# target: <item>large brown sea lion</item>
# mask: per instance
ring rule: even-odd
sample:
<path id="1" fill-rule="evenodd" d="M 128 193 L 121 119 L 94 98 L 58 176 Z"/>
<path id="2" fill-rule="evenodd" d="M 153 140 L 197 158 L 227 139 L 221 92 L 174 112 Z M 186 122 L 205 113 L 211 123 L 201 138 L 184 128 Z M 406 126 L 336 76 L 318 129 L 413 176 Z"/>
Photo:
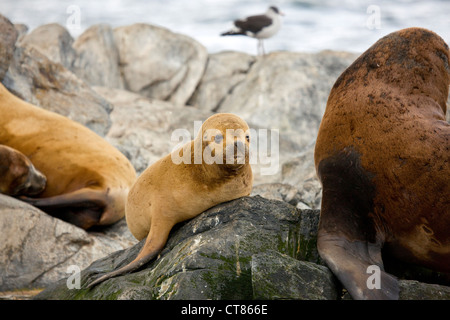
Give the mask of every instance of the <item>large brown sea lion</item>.
<path id="1" fill-rule="evenodd" d="M 130 188 L 136 179 L 136 173 L 130 162 L 117 150 L 95 133 L 83 126 L 67 118 L 32 105 L 16 97 L 0 84 L 0 143 L 18 150 L 28 157 L 37 169 L 47 177 L 47 186 L 38 198 L 21 198 L 52 215 L 86 229 L 96 225 L 105 225 L 113 223 L 123 218 L 127 196 Z"/>
<path id="2" fill-rule="evenodd" d="M 129 264 L 115 271 L 108 273 L 91 283 L 89 288 L 107 279 L 136 270 L 155 257 L 163 248 L 166 243 L 169 233 L 175 224 L 193 218 L 208 209 L 218 204 L 248 195 L 251 193 L 253 179 L 251 167 L 249 163 L 249 128 L 245 121 L 235 115 L 222 113 L 211 116 L 204 122 L 196 138 L 153 164 L 143 172 L 131 189 L 126 208 L 126 217 L 129 228 L 134 236 L 139 240 L 146 238 L 145 244 L 136 258 Z M 180 154 L 183 155 L 185 161 L 178 163 Z"/>
<path id="3" fill-rule="evenodd" d="M 35 168 L 29 159 L 22 153 L 12 148 L 0 144 L 0 193 L 12 196 L 18 196 L 22 195 L 29 196 L 34 196 L 39 194 L 45 189 L 46 183 L 46 179 L 44 175 L 37 170 Z"/>
<path id="4" fill-rule="evenodd" d="M 441 272 L 450 272 L 450 125 L 445 121 L 446 105 L 450 82 L 449 47 L 436 33 L 420 28 L 408 28 L 385 36 L 364 53 L 338 78 L 331 91 L 324 116 L 320 126 L 315 151 L 315 163 L 317 172 L 323 186 L 323 196 L 318 235 L 318 250 L 323 259 L 354 299 L 373 299 L 398 298 L 398 280 L 384 271 L 381 251 L 403 261 L 421 265 Z M 377 267 L 381 281 L 377 287 L 367 279 L 376 273 Z"/>

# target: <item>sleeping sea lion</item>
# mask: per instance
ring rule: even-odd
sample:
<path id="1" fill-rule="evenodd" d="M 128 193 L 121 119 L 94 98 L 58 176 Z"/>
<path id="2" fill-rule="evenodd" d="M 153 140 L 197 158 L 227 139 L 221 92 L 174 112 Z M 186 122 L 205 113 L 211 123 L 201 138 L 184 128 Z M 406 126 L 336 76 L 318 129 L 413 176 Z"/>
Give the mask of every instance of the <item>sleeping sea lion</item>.
<path id="1" fill-rule="evenodd" d="M 0 84 L 0 143 L 16 149 L 28 157 L 36 168 L 46 176 L 47 182 L 46 189 L 35 198 L 23 197 L 21 199 L 56 217 L 60 218 L 85 229 L 98 225 L 107 225 L 113 223 L 124 217 L 126 199 L 129 189 L 136 179 L 136 173 L 128 159 L 102 138 L 84 126 L 58 114 L 43 109 L 26 102 L 11 94 L 4 86 Z"/>

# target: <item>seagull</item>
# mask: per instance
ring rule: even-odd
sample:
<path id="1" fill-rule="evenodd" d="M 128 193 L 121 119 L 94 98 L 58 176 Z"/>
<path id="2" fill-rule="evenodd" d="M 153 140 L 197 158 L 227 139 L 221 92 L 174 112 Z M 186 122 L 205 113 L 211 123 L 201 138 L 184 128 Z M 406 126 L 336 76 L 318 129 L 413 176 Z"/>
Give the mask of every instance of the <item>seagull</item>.
<path id="1" fill-rule="evenodd" d="M 271 37 L 276 34 L 279 30 L 281 26 L 281 16 L 285 15 L 275 6 L 270 6 L 265 14 L 250 16 L 244 19 L 234 20 L 234 27 L 232 30 L 222 33 L 221 36 L 236 35 L 243 35 L 251 37 L 258 39 L 258 54 L 265 54 L 263 40 Z"/>

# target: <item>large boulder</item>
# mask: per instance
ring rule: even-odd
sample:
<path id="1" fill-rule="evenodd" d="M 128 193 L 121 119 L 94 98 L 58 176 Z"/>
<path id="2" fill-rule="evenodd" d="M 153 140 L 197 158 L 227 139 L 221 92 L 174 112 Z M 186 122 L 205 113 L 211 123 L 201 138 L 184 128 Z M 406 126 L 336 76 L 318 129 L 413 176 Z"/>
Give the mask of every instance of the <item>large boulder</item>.
<path id="1" fill-rule="evenodd" d="M 70 70 L 72 69 L 76 56 L 76 52 L 72 47 L 74 40 L 66 28 L 56 23 L 52 23 L 37 27 L 29 33 L 23 36 L 20 41 L 21 45 L 26 46 L 31 46 L 35 48 L 43 54 L 49 59 L 54 62 L 62 65 L 66 68 Z"/>
<path id="2" fill-rule="evenodd" d="M 270 251 L 266 253 L 257 254 L 252 257 L 251 270 L 253 293 L 254 298 L 260 300 L 294 299 L 295 300 L 338 300 L 340 292 L 340 286 L 337 280 L 328 268 L 317 264 L 305 261 L 300 261 L 284 254 L 274 251 Z"/>
<path id="3" fill-rule="evenodd" d="M 115 251 L 128 247 L 137 242 L 128 230 L 124 220 L 113 226 L 89 233 L 81 229 L 56 218 L 52 217 L 36 208 L 13 198 L 0 194 L 0 291 L 14 290 L 22 288 L 43 288 L 60 279 L 66 277 L 71 273 L 67 270 L 71 266 L 75 266 L 81 270 L 91 264 L 91 262 Z"/>
<path id="4" fill-rule="evenodd" d="M 319 210 L 300 210 L 285 202 L 256 196 L 242 198 L 221 204 L 208 210 L 191 220 L 177 225 L 170 234 L 168 242 L 158 258 L 145 266 L 140 271 L 107 280 L 90 289 L 86 289 L 87 285 L 100 275 L 125 265 L 134 259 L 143 246 L 145 239 L 127 249 L 115 252 L 104 258 L 96 261 L 80 273 L 80 288 L 69 288 L 67 284 L 69 279 L 62 279 L 50 286 L 36 297 L 36 299 L 159 299 L 163 300 L 194 299 L 202 300 L 233 299 L 350 299 L 348 295 L 331 272 L 323 263 L 317 251 L 316 242 L 319 214 Z M 430 284 L 409 280 L 400 280 L 400 299 L 449 299 L 450 286 Z M 417 272 L 403 265 L 395 274 L 401 279 L 407 274 L 414 279 Z M 425 279 L 432 283 L 441 278 L 439 273 Z"/>
<path id="5" fill-rule="evenodd" d="M 225 98 L 232 91 L 235 86 L 245 80 L 250 67 L 257 61 L 255 57 L 242 52 L 232 51 L 223 51 L 225 52 L 214 53 L 209 55 L 205 72 L 195 92 L 188 102 L 188 104 L 203 109 L 214 111 L 218 109 Z"/>
<path id="6" fill-rule="evenodd" d="M 107 133 L 111 124 L 108 116 L 112 109 L 112 105 L 93 91 L 88 85 L 77 77 L 60 63 L 53 62 L 34 46 L 35 45 L 17 45 L 9 69 L 2 82 L 11 92 L 26 101 L 69 118 L 86 126 L 100 135 L 103 136 Z"/>
<path id="7" fill-rule="evenodd" d="M 103 86 L 113 88 L 124 88 L 124 84 L 122 78 L 119 65 L 119 52 L 115 42 L 113 30 L 108 24 L 99 24 L 91 27 L 86 30 L 74 41 L 73 48 L 77 55 L 72 70 L 78 76 L 91 86 Z"/>
<path id="8" fill-rule="evenodd" d="M 207 52 L 204 46 L 191 38 L 180 34 L 174 33 L 164 28 L 158 27 L 152 25 L 139 23 L 128 26 L 119 27 L 114 30 L 115 41 L 119 50 L 120 64 L 126 88 L 147 97 L 170 101 L 174 105 L 185 105 L 193 93 L 204 72 L 207 58 Z"/>
<path id="9" fill-rule="evenodd" d="M 316 263 L 321 261 L 316 250 L 314 234 L 310 230 L 316 230 L 318 221 L 318 211 L 310 210 L 299 211 L 294 207 L 281 201 L 269 200 L 257 196 L 243 198 L 219 205 L 206 211 L 199 216 L 183 224 L 176 226 L 159 258 L 141 271 L 110 279 L 88 290 L 84 287 L 101 273 L 107 272 L 131 261 L 137 254 L 143 245 L 144 241 L 126 250 L 117 252 L 101 260 L 97 261 L 81 273 L 81 289 L 68 289 L 64 280 L 47 289 L 39 295 L 37 299 L 254 299 L 252 281 L 252 269 L 262 264 L 253 262 L 255 255 L 260 262 L 261 256 L 266 253 L 272 255 L 273 251 L 282 253 L 291 257 Z"/>

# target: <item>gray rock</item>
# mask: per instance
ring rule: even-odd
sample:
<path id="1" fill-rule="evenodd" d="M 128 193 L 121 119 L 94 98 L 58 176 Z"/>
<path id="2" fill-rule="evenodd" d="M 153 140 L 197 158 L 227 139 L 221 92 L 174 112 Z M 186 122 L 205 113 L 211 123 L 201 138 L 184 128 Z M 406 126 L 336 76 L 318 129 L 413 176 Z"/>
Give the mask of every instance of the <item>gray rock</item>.
<path id="1" fill-rule="evenodd" d="M 18 288 L 45 285 L 41 281 L 42 275 L 75 254 L 82 246 L 90 244 L 85 232 L 50 217 L 37 209 L 7 196 L 0 195 L 0 221 L 1 253 L 0 257 L 1 279 L 0 287 L 2 291 Z M 51 277 L 50 282 L 59 278 Z"/>
<path id="2" fill-rule="evenodd" d="M 291 157 L 283 163 L 281 171 L 281 180 L 284 184 L 288 184 L 293 186 L 299 190 L 299 197 L 304 204 L 313 209 L 319 209 L 321 205 L 322 193 L 322 187 L 316 173 L 314 161 L 314 144 L 311 144 L 304 149 L 300 154 Z"/>
<path id="3" fill-rule="evenodd" d="M 283 163 L 281 171 L 282 179 L 283 183 L 289 184 L 293 186 L 299 186 L 305 181 L 313 179 L 317 179 L 317 177 L 314 160 L 314 153 L 315 143 L 307 146 L 300 152 L 296 155 L 290 157 L 287 161 Z"/>
<path id="4" fill-rule="evenodd" d="M 147 97 L 170 101 L 173 105 L 184 106 L 193 93 L 203 74 L 207 58 L 207 51 L 201 44 L 189 37 L 174 33 L 166 29 L 146 24 L 134 24 L 134 25 L 119 27 L 114 30 L 115 41 L 119 51 L 121 71 L 123 75 L 126 88 Z"/>
<path id="5" fill-rule="evenodd" d="M 322 189 L 320 182 L 317 178 L 314 163 L 314 145 L 309 145 L 299 156 L 291 157 L 282 165 L 281 178 L 282 183 L 266 183 L 256 184 L 252 191 L 253 196 L 257 194 L 270 199 L 275 199 L 285 201 L 296 206 L 300 209 L 321 209 Z"/>
<path id="6" fill-rule="evenodd" d="M 11 92 L 26 101 L 51 111 L 58 113 L 82 124 L 99 134 L 104 136 L 109 129 L 110 124 L 109 113 L 112 109 L 112 105 L 93 91 L 89 86 L 60 64 L 51 61 L 33 46 L 21 46 L 17 45 L 12 62 L 2 82 Z"/>
<path id="7" fill-rule="evenodd" d="M 13 57 L 15 46 L 16 41 L 18 37 L 18 33 L 13 24 L 5 17 L 0 14 L 0 81 L 2 81 L 8 69 Z"/>
<path id="8" fill-rule="evenodd" d="M 16 23 L 15 25 L 14 23 L 14 27 L 18 33 L 18 36 L 17 41 L 19 42 L 24 38 L 22 37 L 26 36 L 29 30 L 28 26 L 24 24 L 20 23 Z"/>
<path id="9" fill-rule="evenodd" d="M 291 204 L 291 205 L 296 206 L 302 199 L 300 198 L 298 189 L 288 184 L 276 183 L 268 183 L 266 184 L 260 184 L 253 187 L 251 194 L 250 196 L 259 195 L 267 199 L 270 199 L 284 201 Z"/>
<path id="10" fill-rule="evenodd" d="M 74 40 L 66 28 L 56 23 L 52 23 L 50 24 L 42 25 L 33 30 L 21 38 L 20 43 L 24 46 L 31 46 L 35 48 L 43 54 L 49 59 L 55 63 L 59 63 L 69 70 L 72 69 L 76 56 L 76 52 L 72 47 Z"/>
<path id="11" fill-rule="evenodd" d="M 73 47 L 77 55 L 72 69 L 74 73 L 82 79 L 88 84 L 92 86 L 104 86 L 114 88 L 124 88 L 119 66 L 119 53 L 116 46 L 112 28 L 106 24 L 98 24 L 90 27 L 77 38 L 73 44 Z"/>
<path id="12" fill-rule="evenodd" d="M 399 286 L 400 290 L 399 295 L 399 300 L 450 300 L 450 287 L 442 285 L 421 282 L 414 280 L 399 280 Z M 352 300 L 352 299 L 349 293 L 345 291 L 345 292 L 342 298 L 344 300 Z"/>
<path id="13" fill-rule="evenodd" d="M 24 288 L 42 288 L 60 279 L 68 276 L 67 270 L 69 266 L 74 265 L 82 269 L 88 266 L 91 262 L 112 252 L 128 247 L 136 242 L 127 228 L 124 220 L 113 226 L 94 232 L 89 233 L 63 221 L 52 217 L 36 208 L 10 197 L 0 194 L 0 291 Z"/>
<path id="14" fill-rule="evenodd" d="M 296 260 L 288 256 L 275 251 L 269 251 L 265 253 L 252 256 L 251 269 L 253 292 L 254 299 L 261 300 L 293 299 L 298 300 L 334 300 L 338 299 L 341 289 L 334 276 L 328 268 L 314 263 Z"/>
<path id="15" fill-rule="evenodd" d="M 117 252 L 105 258 L 95 262 L 81 273 L 81 290 L 68 290 L 63 279 L 40 294 L 36 299 L 253 299 L 253 292 L 251 272 L 253 255 L 274 250 L 295 258 L 320 263 L 311 229 L 312 224 L 317 225 L 319 211 L 309 210 L 300 211 L 285 202 L 269 200 L 257 196 L 243 198 L 219 205 L 206 211 L 197 217 L 183 224 L 179 225 L 172 231 L 168 242 L 157 260 L 150 263 L 144 270 L 108 280 L 89 290 L 84 289 L 85 285 L 90 282 L 100 273 L 106 272 L 130 262 L 141 249 L 143 242 L 126 250 Z"/>
<path id="16" fill-rule="evenodd" d="M 450 300 L 450 287 L 435 284 L 431 284 L 419 282 L 414 280 L 400 280 L 400 288 L 399 299 L 402 300 Z"/>
<path id="17" fill-rule="evenodd" d="M 194 138 L 194 121 L 205 121 L 212 113 L 208 111 L 190 107 L 177 107 L 168 102 L 144 97 L 138 94 L 125 90 L 102 87 L 93 87 L 95 91 L 114 105 L 114 109 L 110 116 L 112 121 L 112 125 L 106 137 L 106 139 L 120 150 L 128 157 L 138 173 L 139 174 L 151 164 L 172 151 L 179 141 L 178 140 L 172 141 L 172 133 L 177 129 L 184 129 L 189 131 L 192 139 Z"/>
<path id="18" fill-rule="evenodd" d="M 255 57 L 241 52 L 231 51 L 209 54 L 205 72 L 196 90 L 188 103 L 201 109 L 215 111 L 218 109 L 225 98 L 233 89 L 236 85 L 245 80 L 247 73 L 252 65 L 256 61 Z"/>
<path id="19" fill-rule="evenodd" d="M 299 185 L 300 190 L 288 184 L 278 183 L 265 183 L 254 186 L 251 195 L 259 195 L 269 199 L 281 200 L 289 203 L 295 206 L 299 209 L 320 209 L 321 205 L 321 184 L 316 180 L 311 181 L 305 181 L 303 184 Z"/>
<path id="20" fill-rule="evenodd" d="M 296 206 L 300 209 L 305 208 L 320 209 L 321 208 L 322 194 L 322 188 L 321 184 L 317 178 L 313 178 L 304 181 L 303 183 L 298 186 L 300 188 L 299 192 L 299 196 L 301 200 Z"/>

